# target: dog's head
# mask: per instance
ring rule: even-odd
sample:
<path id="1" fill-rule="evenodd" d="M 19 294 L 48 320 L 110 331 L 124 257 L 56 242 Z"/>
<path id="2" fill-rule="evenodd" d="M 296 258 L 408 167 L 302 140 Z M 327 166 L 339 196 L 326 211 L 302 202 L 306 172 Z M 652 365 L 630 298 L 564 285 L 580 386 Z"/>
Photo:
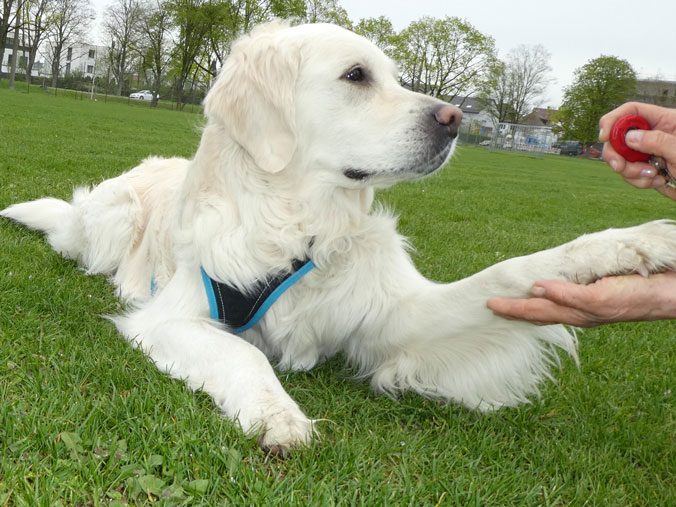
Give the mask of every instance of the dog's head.
<path id="1" fill-rule="evenodd" d="M 205 112 L 210 122 L 219 122 L 261 169 L 273 173 L 285 170 L 313 171 L 324 182 L 343 187 L 386 186 L 398 181 L 425 176 L 442 166 L 452 153 L 462 114 L 459 109 L 427 96 L 409 91 L 400 86 L 395 64 L 368 40 L 340 27 L 324 24 L 289 26 L 278 22 L 260 26 L 237 43 L 205 101 Z"/>

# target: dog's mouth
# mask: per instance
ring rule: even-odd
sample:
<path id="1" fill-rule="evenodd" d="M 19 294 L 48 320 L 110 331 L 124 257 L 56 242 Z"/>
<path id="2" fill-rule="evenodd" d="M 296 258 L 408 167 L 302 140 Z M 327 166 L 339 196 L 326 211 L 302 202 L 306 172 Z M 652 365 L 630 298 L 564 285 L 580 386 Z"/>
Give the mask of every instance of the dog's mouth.
<path id="1" fill-rule="evenodd" d="M 411 167 L 405 167 L 393 169 L 380 169 L 371 171 L 362 169 L 352 168 L 343 169 L 343 173 L 346 178 L 356 181 L 362 182 L 376 176 L 383 176 L 388 177 L 405 175 L 405 179 L 415 179 L 424 177 L 433 173 L 443 166 L 452 151 L 454 144 L 453 140 L 445 144 L 441 149 L 431 156 L 428 155 L 425 160 L 421 163 Z"/>

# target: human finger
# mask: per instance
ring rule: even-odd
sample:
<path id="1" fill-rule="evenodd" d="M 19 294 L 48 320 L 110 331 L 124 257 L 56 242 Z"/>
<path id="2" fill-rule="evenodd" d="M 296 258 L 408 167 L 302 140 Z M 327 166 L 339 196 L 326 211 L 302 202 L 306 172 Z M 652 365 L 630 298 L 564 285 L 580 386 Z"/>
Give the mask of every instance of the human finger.
<path id="1" fill-rule="evenodd" d="M 591 285 L 584 285 L 572 282 L 559 280 L 543 280 L 535 283 L 531 289 L 531 293 L 538 298 L 545 298 L 559 305 L 562 305 L 567 307 L 583 309 L 589 306 L 594 301 L 594 296 L 590 289 Z"/>
<path id="2" fill-rule="evenodd" d="M 656 187 L 656 190 L 663 195 L 675 201 L 676 201 L 676 189 L 673 188 L 669 186 L 663 185 L 662 186 Z"/>
<path id="3" fill-rule="evenodd" d="M 636 102 L 628 102 L 611 111 L 602 117 L 599 122 L 600 132 L 599 137 L 600 141 L 605 142 L 609 141 L 610 132 L 615 122 L 624 116 L 633 115 L 637 115 L 641 116 L 647 120 L 653 128 L 657 128 L 663 122 L 665 122 L 665 117 L 676 113 L 655 105 Z"/>
<path id="4" fill-rule="evenodd" d="M 609 165 L 619 174 L 626 179 L 653 179 L 658 173 L 657 169 L 653 166 L 645 162 L 627 162 L 623 160 L 621 165 L 613 163 L 613 161 L 609 161 Z"/>
<path id="5" fill-rule="evenodd" d="M 676 169 L 676 136 L 659 130 L 630 130 L 626 136 L 626 142 L 628 147 L 641 152 L 663 157 L 671 167 L 669 169 Z"/>
<path id="6" fill-rule="evenodd" d="M 658 189 L 662 187 L 666 184 L 666 179 L 661 175 L 655 175 L 652 177 L 648 177 L 628 178 L 623 174 L 622 176 L 625 181 L 636 188 L 643 189 L 649 189 L 651 188 Z"/>
<path id="7" fill-rule="evenodd" d="M 601 323 L 578 309 L 559 305 L 550 300 L 537 298 L 522 299 L 492 298 L 488 300 L 487 305 L 497 316 L 511 320 L 524 320 L 536 325 L 566 324 L 581 327 L 593 327 Z"/>
<path id="8" fill-rule="evenodd" d="M 625 170 L 628 163 L 623 157 L 616 152 L 610 143 L 606 141 L 603 148 L 602 153 L 602 158 L 613 170 L 619 174 L 623 174 Z"/>
<path id="9" fill-rule="evenodd" d="M 648 163 L 640 162 L 631 163 L 626 161 L 623 157 L 617 154 L 610 143 L 605 142 L 602 154 L 603 160 L 607 162 L 615 172 L 621 175 L 626 182 L 635 187 L 641 189 L 647 189 L 654 188 L 664 195 L 676 201 L 676 190 L 669 187 L 665 187 L 666 179 L 657 173 L 657 169 Z"/>
<path id="10" fill-rule="evenodd" d="M 618 107 L 602 116 L 599 121 L 599 140 L 602 142 L 608 142 L 610 138 L 610 131 L 617 120 L 625 116 L 639 114 L 639 104 L 634 102 L 628 102 Z"/>

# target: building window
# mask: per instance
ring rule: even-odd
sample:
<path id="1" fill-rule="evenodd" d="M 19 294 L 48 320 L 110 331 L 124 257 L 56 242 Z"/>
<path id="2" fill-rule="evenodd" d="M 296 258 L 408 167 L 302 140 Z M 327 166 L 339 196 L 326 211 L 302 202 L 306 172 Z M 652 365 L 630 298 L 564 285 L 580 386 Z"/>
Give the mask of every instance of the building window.
<path id="1" fill-rule="evenodd" d="M 67 52 L 67 59 L 69 62 L 72 58 L 72 55 L 73 49 L 74 48 L 70 47 Z"/>
<path id="2" fill-rule="evenodd" d="M 66 76 L 68 74 L 70 74 L 71 66 L 71 64 L 69 63 L 67 63 L 65 72 Z"/>
<path id="3" fill-rule="evenodd" d="M 94 59 L 95 57 L 95 50 L 91 49 L 90 49 L 88 53 L 88 57 L 91 59 Z"/>
<path id="4" fill-rule="evenodd" d="M 94 66 L 92 65 L 87 65 L 87 73 L 89 74 L 93 74 L 94 70 Z"/>

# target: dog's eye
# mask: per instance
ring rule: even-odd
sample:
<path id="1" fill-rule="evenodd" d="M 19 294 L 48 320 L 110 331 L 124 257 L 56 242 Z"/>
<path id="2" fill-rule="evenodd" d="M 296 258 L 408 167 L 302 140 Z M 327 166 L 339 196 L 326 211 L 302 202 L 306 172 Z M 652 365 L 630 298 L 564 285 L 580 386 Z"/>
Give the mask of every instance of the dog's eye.
<path id="1" fill-rule="evenodd" d="M 365 75 L 364 71 L 361 67 L 357 67 L 352 69 L 345 74 L 345 78 L 350 81 L 357 82 L 363 81 L 365 79 Z"/>

